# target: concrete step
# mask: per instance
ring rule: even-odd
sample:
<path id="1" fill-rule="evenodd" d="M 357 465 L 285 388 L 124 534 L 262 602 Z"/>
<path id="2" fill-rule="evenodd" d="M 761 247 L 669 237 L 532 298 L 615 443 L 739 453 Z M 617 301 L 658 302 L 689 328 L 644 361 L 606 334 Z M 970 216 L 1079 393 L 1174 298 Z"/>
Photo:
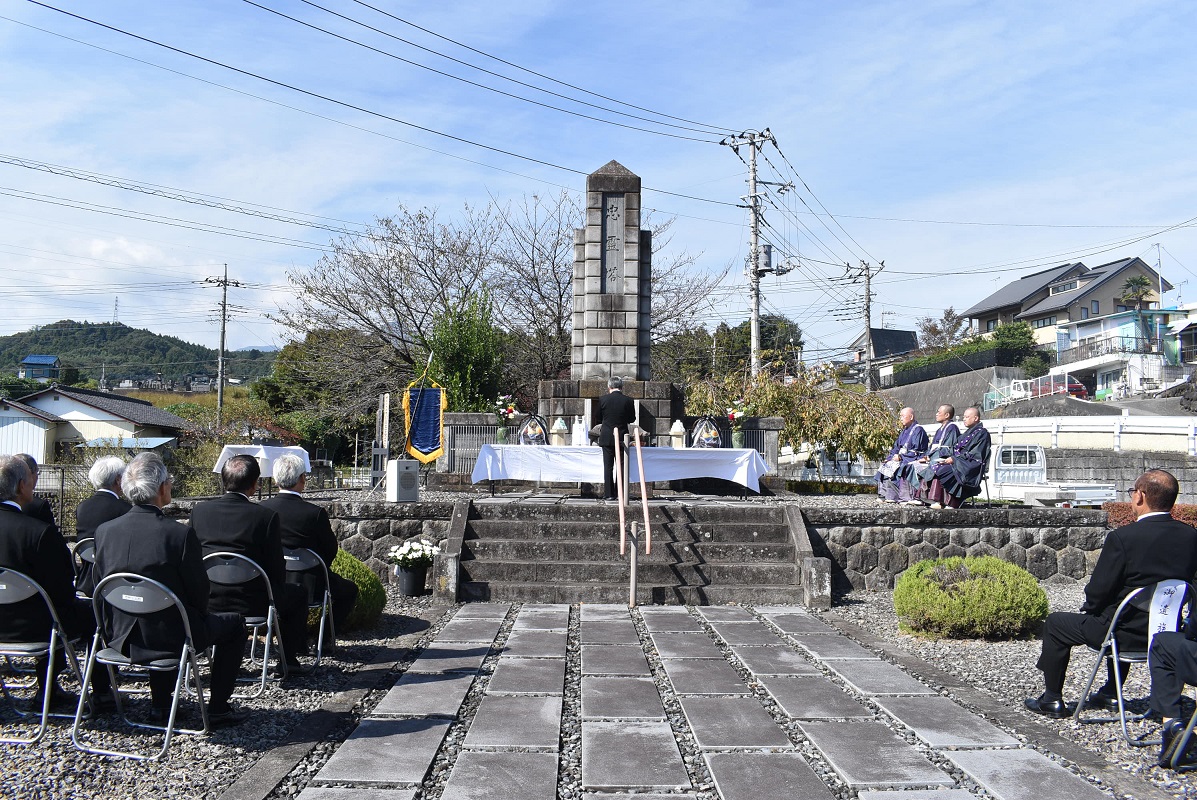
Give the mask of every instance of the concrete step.
<path id="1" fill-rule="evenodd" d="M 627 603 L 629 590 L 626 580 L 621 583 L 510 583 L 465 581 L 460 584 L 460 600 L 465 601 L 537 602 L 546 603 Z M 662 605 L 706 605 L 732 603 L 793 604 L 801 601 L 801 587 L 786 585 L 735 586 L 698 586 L 656 585 L 639 583 L 636 603 Z"/>
<path id="2" fill-rule="evenodd" d="M 599 520 L 563 520 L 474 519 L 469 521 L 465 539 L 531 539 L 550 540 L 595 539 L 617 534 L 617 518 Z M 785 543 L 789 541 L 789 531 L 785 523 L 764 522 L 652 522 L 653 536 L 663 540 L 686 541 Z M 629 516 L 628 522 L 643 522 L 640 514 Z"/>
<path id="3" fill-rule="evenodd" d="M 581 584 L 627 582 L 630 567 L 627 561 L 580 562 L 508 561 L 465 559 L 460 562 L 462 580 L 489 582 L 561 582 Z M 641 561 L 638 565 L 638 579 L 649 584 L 674 584 L 690 586 L 703 586 L 711 584 L 745 585 L 788 584 L 798 581 L 798 570 L 794 565 L 763 563 L 752 564 L 734 563 L 666 563 Z"/>
<path id="4" fill-rule="evenodd" d="M 649 502 L 650 520 L 653 524 L 673 522 L 728 523 L 771 523 L 784 524 L 784 512 L 780 507 L 746 503 L 700 503 L 693 505 L 683 505 L 676 503 L 653 504 Z M 618 518 L 617 506 L 586 502 L 542 504 L 528 503 L 490 503 L 483 501 L 472 504 L 471 520 L 487 520 L 506 519 L 524 522 L 544 520 L 583 521 L 612 521 Z M 639 504 L 632 509 L 638 517 L 642 513 Z"/>
<path id="5" fill-rule="evenodd" d="M 506 561 L 593 562 L 605 562 L 622 560 L 618 550 L 618 537 L 613 535 L 601 541 L 535 541 L 484 539 L 467 540 L 463 542 L 463 561 L 469 558 Z M 654 542 L 653 555 L 641 557 L 644 562 L 714 562 L 737 563 L 779 562 L 793 565 L 795 561 L 795 551 L 793 545 L 768 543 Z"/>

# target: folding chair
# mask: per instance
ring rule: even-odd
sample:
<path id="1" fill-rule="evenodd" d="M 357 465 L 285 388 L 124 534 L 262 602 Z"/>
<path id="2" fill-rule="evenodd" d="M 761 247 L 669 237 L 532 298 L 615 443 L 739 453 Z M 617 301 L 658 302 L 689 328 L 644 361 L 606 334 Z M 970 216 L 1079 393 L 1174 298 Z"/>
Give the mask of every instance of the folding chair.
<path id="1" fill-rule="evenodd" d="M 203 696 L 193 637 L 185 607 L 175 593 L 158 581 L 133 573 L 113 573 L 99 582 L 92 598 L 93 608 L 98 623 L 86 665 L 84 680 L 89 681 L 97 665 L 107 670 L 115 688 L 117 668 L 128 674 L 145 674 L 178 670 L 166 726 L 132 720 L 128 717 L 122 697 L 133 693 L 132 689 L 122 688 L 114 693 L 118 712 L 124 722 L 131 727 L 164 731 L 163 744 L 156 754 L 150 755 L 138 752 L 114 750 L 89 745 L 81 739 L 82 701 L 77 709 L 72 730 L 72 740 L 76 748 L 84 752 L 140 760 L 156 760 L 165 756 L 174 733 L 204 734 L 209 732 L 207 708 Z M 179 613 L 184 639 L 179 656 L 138 663 L 108 645 L 102 621 L 110 616 L 104 610 L 105 605 L 131 616 L 144 617 L 173 608 Z M 176 726 L 179 704 L 186 687 L 190 687 L 198 702 L 202 724 L 200 730 Z"/>
<path id="2" fill-rule="evenodd" d="M 33 737 L 1 737 L 0 742 L 18 744 L 34 744 L 44 736 L 49 718 L 70 718 L 75 715 L 49 712 L 56 673 L 55 657 L 61 651 L 65 654 L 67 666 L 81 685 L 80 700 L 80 713 L 84 704 L 89 702 L 86 691 L 87 683 L 82 680 L 76 653 L 49 597 L 41 586 L 30 576 L 11 568 L 0 567 L 0 611 L 8 611 L 4 607 L 25 601 L 36 596 L 40 597 L 48 612 L 51 621 L 48 638 L 31 641 L 0 642 L 0 654 L 9 660 L 46 658 L 45 689 L 40 712 L 20 710 L 10 692 L 11 688 L 0 673 L 0 689 L 13 712 L 22 718 L 36 714 L 41 717 L 39 726 Z M 19 688 L 32 688 L 28 683 Z"/>
<path id="3" fill-rule="evenodd" d="M 307 548 L 283 548 L 286 572 L 290 573 L 288 580 L 303 585 L 308 594 L 308 610 L 320 609 L 319 631 L 314 666 L 318 666 L 322 657 L 326 627 L 330 638 L 335 639 L 335 632 L 332 615 L 332 600 L 328 567 L 316 552 Z M 307 581 L 301 579 L 292 581 L 291 578 L 304 573 L 311 575 L 309 571 L 319 568 L 322 581 L 322 595 L 318 601 L 316 596 L 321 590 L 313 586 Z"/>
<path id="4" fill-rule="evenodd" d="M 1160 744 L 1161 740 L 1132 739 L 1127 727 L 1128 716 L 1119 664 L 1146 664 L 1151 643 L 1150 637 L 1164 630 L 1179 630 L 1183 620 L 1183 607 L 1194 602 L 1194 588 L 1189 582 L 1178 580 L 1164 580 L 1152 586 L 1136 588 L 1121 601 L 1114 614 L 1100 648 L 1094 649 L 1098 656 L 1073 715 L 1074 720 L 1079 723 L 1120 722 L 1124 738 L 1130 746 L 1141 747 Z M 1105 663 L 1109 663 L 1114 676 L 1119 716 L 1081 717 L 1100 668 Z M 1128 607 L 1149 611 L 1155 617 L 1149 621 L 1149 640 L 1143 650 L 1125 650 L 1119 644 L 1116 634 L 1120 620 Z M 1129 718 L 1140 720 L 1147 716 L 1146 712 Z"/>
<path id="5" fill-rule="evenodd" d="M 263 635 L 264 640 L 260 678 L 247 679 L 239 678 L 238 683 L 257 683 L 257 689 L 250 693 L 233 694 L 233 698 L 248 699 L 260 697 L 265 690 L 269 675 L 269 664 L 272 636 L 277 646 L 279 653 L 283 652 L 280 623 L 271 585 L 266 573 L 256 562 L 244 555 L 228 552 L 216 552 L 203 557 L 205 567 L 210 583 L 227 586 L 240 586 L 260 579 L 265 587 L 268 605 L 266 616 L 245 616 L 245 623 L 251 634 L 250 661 L 256 666 L 259 662 L 256 656 L 256 643 L 259 635 Z M 284 679 L 287 674 L 286 658 L 280 654 L 278 660 Z"/>
<path id="6" fill-rule="evenodd" d="M 91 597 L 80 590 L 81 580 L 94 568 L 95 554 L 95 539 L 90 537 L 77 541 L 73 554 L 76 593 L 80 596 L 89 598 Z"/>

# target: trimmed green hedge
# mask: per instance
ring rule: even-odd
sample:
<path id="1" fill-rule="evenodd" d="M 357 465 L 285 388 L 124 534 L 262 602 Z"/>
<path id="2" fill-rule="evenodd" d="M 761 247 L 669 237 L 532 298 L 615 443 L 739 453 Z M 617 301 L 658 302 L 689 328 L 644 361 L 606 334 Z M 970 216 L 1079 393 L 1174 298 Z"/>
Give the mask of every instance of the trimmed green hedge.
<path id="1" fill-rule="evenodd" d="M 358 587 L 359 593 L 353 610 L 348 617 L 344 627 L 348 630 L 370 628 L 377 622 L 386 604 L 387 598 L 386 592 L 379 577 L 362 562 L 343 550 L 339 550 L 331 566 L 331 571 L 340 576 L 353 581 Z"/>
<path id="2" fill-rule="evenodd" d="M 918 562 L 901 575 L 894 588 L 893 601 L 902 631 L 948 638 L 1010 638 L 1031 632 L 1048 614 L 1048 603 L 1046 594 L 1032 575 L 1022 568 L 992 556 L 932 559 Z"/>

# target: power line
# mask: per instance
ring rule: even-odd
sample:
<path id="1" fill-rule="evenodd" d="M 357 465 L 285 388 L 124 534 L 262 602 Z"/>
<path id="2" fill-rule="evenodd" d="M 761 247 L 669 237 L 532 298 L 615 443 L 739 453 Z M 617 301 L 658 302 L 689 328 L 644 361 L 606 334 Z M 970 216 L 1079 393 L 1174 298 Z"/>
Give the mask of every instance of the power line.
<path id="1" fill-rule="evenodd" d="M 457 76 L 411 60 L 289 15 L 250 0 L 242 0 L 247 4 L 345 42 L 398 61 L 499 95 L 570 115 L 627 129 L 685 140 L 712 143 L 712 140 L 653 130 L 605 119 L 540 102 Z M 443 57 L 463 65 L 506 80 L 574 102 L 580 102 L 562 95 L 539 88 L 475 66 L 409 42 L 385 31 L 307 0 L 300 0 L 308 5 L 344 20 L 380 34 Z M 656 124 L 692 131 L 697 129 L 667 123 L 663 123 L 611 109 L 600 109 L 605 111 Z M 584 104 L 596 108 L 602 108 L 589 103 Z"/>

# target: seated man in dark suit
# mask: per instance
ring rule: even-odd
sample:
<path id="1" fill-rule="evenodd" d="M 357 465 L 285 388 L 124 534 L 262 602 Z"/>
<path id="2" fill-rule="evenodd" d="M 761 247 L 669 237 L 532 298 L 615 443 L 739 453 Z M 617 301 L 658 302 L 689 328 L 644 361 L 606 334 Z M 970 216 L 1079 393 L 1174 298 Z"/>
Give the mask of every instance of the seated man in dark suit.
<path id="1" fill-rule="evenodd" d="M 1187 721 L 1181 714 L 1181 698 L 1185 684 L 1197 685 L 1197 642 L 1190 638 L 1197 635 L 1195 619 L 1191 614 L 1186 632 L 1159 632 L 1152 639 L 1149 662 L 1151 675 L 1150 707 L 1162 718 L 1162 744 L 1158 762 L 1160 767 L 1169 767 L 1179 743 L 1179 736 Z M 1177 766 L 1187 766 L 1197 763 L 1197 737 L 1191 738 Z"/>
<path id="2" fill-rule="evenodd" d="M 33 497 L 35 480 L 22 458 L 0 455 L 0 565 L 24 573 L 40 584 L 47 594 L 68 636 L 72 639 L 91 635 L 96 628 L 89 601 L 76 598 L 73 583 L 73 571 L 70 551 L 56 526 L 22 512 Z M 46 641 L 51 627 L 51 619 L 40 596 L 30 598 L 7 608 L 0 616 L 0 641 Z M 112 706 L 107 672 L 93 675 L 92 687 L 97 705 L 104 709 Z M 43 659 L 38 665 L 38 707 L 44 697 L 46 663 Z M 63 655 L 55 656 L 56 666 L 61 669 L 67 667 Z M 52 704 L 58 691 L 56 683 L 50 685 Z M 60 703 L 70 699 L 62 696 Z"/>
<path id="3" fill-rule="evenodd" d="M 132 572 L 160 582 L 175 593 L 184 604 L 197 651 L 215 646 L 211 664 L 209 723 L 215 727 L 239 724 L 247 717 L 229 705 L 248 636 L 242 616 L 235 613 L 209 613 L 209 581 L 202 563 L 201 546 L 193 528 L 165 517 L 160 510 L 171 502 L 172 480 L 160 456 L 143 452 L 129 463 L 122 480 L 125 493 L 135 505 L 126 514 L 100 525 L 96 532 L 96 558 L 94 569 L 98 581 L 113 573 Z M 139 663 L 165 658 L 178 658 L 184 639 L 184 631 L 173 608 L 145 617 L 133 617 L 114 610 L 105 622 L 105 636 L 109 645 Z M 150 678 L 152 721 L 166 723 L 177 672 L 152 672 Z"/>
<path id="4" fill-rule="evenodd" d="M 24 507 L 24 513 L 35 518 L 57 527 L 56 520 L 50 503 L 44 498 L 33 496 L 29 503 Z M 15 456 L 23 461 L 32 475 L 33 486 L 35 490 L 40 470 L 37 462 L 31 455 L 20 453 Z"/>
<path id="5" fill-rule="evenodd" d="M 122 477 L 126 464 L 117 456 L 104 456 L 95 461 L 88 473 L 89 479 L 95 489 L 95 493 L 79 504 L 76 510 L 76 542 L 95 537 L 96 530 L 103 523 L 122 516 L 130 510 L 131 504 L 120 497 Z M 84 561 L 76 578 L 76 591 L 91 597 L 95 587 L 94 572 L 90 563 Z"/>
<path id="6" fill-rule="evenodd" d="M 288 548 L 305 548 L 313 550 L 330 568 L 339 548 L 327 511 L 322 507 L 301 498 L 306 482 L 303 459 L 287 453 L 274 462 L 274 480 L 280 488 L 278 496 L 262 501 L 261 506 L 275 511 L 280 519 L 282 544 Z M 356 601 L 358 589 L 354 582 L 332 573 L 330 569 L 329 576 L 334 630 L 341 630 Z M 287 580 L 304 585 L 310 599 L 323 587 L 323 575 L 307 573 L 316 571 L 288 572 Z"/>
<path id="7" fill-rule="evenodd" d="M 297 660 L 307 649 L 307 592 L 299 585 L 286 583 L 279 517 L 274 511 L 251 501 L 248 496 L 256 491 L 260 475 L 259 465 L 253 457 L 239 454 L 227 460 L 222 468 L 221 478 L 225 493 L 220 498 L 199 503 L 193 509 L 191 521 L 206 555 L 217 552 L 232 552 L 248 557 L 260 566 L 268 576 L 278 612 L 283 651 L 289 675 L 303 675 L 307 671 Z M 260 580 L 241 586 L 212 585 L 212 608 L 224 611 L 234 611 L 247 616 L 266 616 L 268 596 Z"/>
<path id="8" fill-rule="evenodd" d="M 1109 532 L 1085 591 L 1086 599 L 1079 613 L 1055 612 L 1048 615 L 1042 632 L 1042 650 L 1037 665 L 1044 673 L 1045 691 L 1037 698 L 1027 698 L 1024 705 L 1033 712 L 1057 718 L 1067 717 L 1073 712 L 1061 698 L 1071 647 L 1084 644 L 1094 648 L 1100 647 L 1117 606 L 1131 590 L 1171 579 L 1190 581 L 1197 572 L 1197 529 L 1172 518 L 1170 514 L 1179 490 L 1176 478 L 1164 470 L 1151 470 L 1139 477 L 1131 491 L 1131 502 L 1138 521 Z M 1127 606 L 1118 633 L 1120 643 L 1129 650 L 1146 648 L 1148 611 Z M 1105 708 L 1116 708 L 1116 689 L 1110 665 L 1106 685 L 1089 697 L 1086 703 Z M 1129 664 L 1121 664 L 1123 678 L 1129 669 Z"/>

